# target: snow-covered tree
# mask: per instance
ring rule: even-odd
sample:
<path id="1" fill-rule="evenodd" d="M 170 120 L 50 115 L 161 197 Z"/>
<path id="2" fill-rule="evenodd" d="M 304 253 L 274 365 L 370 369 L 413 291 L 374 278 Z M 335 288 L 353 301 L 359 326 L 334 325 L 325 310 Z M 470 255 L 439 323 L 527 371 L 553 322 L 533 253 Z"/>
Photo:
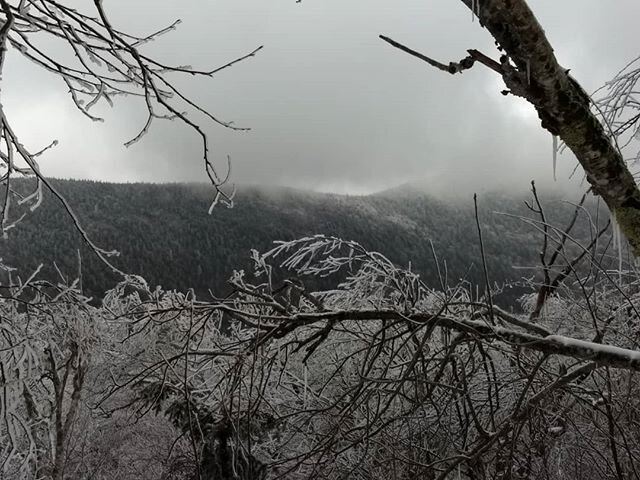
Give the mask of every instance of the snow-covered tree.
<path id="1" fill-rule="evenodd" d="M 134 337 L 141 352 L 114 383 L 114 396 L 126 385 L 133 386 L 138 403 L 161 412 L 191 436 L 201 478 L 402 478 L 604 478 L 630 474 L 638 465 L 635 379 L 639 369 L 637 295 L 630 295 L 637 282 L 613 283 L 596 268 L 559 296 L 556 291 L 545 296 L 544 307 L 533 317 L 537 297 L 525 302 L 526 313 L 513 315 L 492 304 L 490 296 L 478 298 L 462 284 L 440 291 L 428 288 L 415 273 L 395 266 L 380 253 L 367 251 L 359 244 L 331 237 L 318 236 L 282 243 L 263 255 L 254 253 L 254 272 L 236 272 L 231 280 L 235 294 L 212 303 L 169 292 L 147 292 L 149 300 L 123 304 L 117 295 L 110 296 L 111 308 L 122 320 L 122 333 Z M 312 292 L 304 288 L 309 276 L 336 277 L 334 289 Z M 560 244 L 565 237 L 548 234 L 547 241 L 559 247 L 559 257 L 568 256 L 571 249 Z M 550 265 L 551 274 L 562 274 L 566 264 Z M 576 264 L 567 258 L 572 274 L 577 274 Z"/>
<path id="2" fill-rule="evenodd" d="M 569 226 L 556 227 L 548 222 L 544 206 L 534 186 L 529 225 L 542 235 L 537 293 L 523 298 L 524 313 L 509 313 L 495 304 L 489 282 L 481 294 L 464 283 L 429 288 L 416 273 L 353 241 L 321 235 L 280 243 L 265 253 L 253 252 L 253 270 L 235 272 L 229 281 L 234 292 L 223 298 L 199 299 L 193 294 L 151 289 L 142 278 L 127 274 L 98 307 L 82 296 L 78 285 L 51 285 L 32 278 L 8 286 L 0 301 L 0 468 L 2 478 L 102 478 L 117 470 L 121 479 L 148 476 L 236 479 L 457 478 L 631 478 L 640 476 L 638 374 L 640 367 L 640 298 L 636 271 L 620 259 L 616 271 L 606 268 L 607 226 L 591 220 L 580 203 Z M 544 126 L 572 149 L 584 168 L 593 192 L 603 198 L 637 254 L 640 194 L 622 153 L 638 134 L 635 86 L 640 75 L 633 62 L 609 83 L 597 107 L 557 62 L 542 29 L 523 0 L 463 0 L 495 37 L 504 54 L 499 62 L 473 50 L 460 62 L 444 66 L 387 38 L 396 46 L 454 74 L 480 62 L 501 75 L 511 93 L 524 97 L 536 107 Z M 0 41 L 56 74 L 66 83 L 77 106 L 90 117 L 92 104 L 122 94 L 141 95 L 147 102 L 149 121 L 134 141 L 144 134 L 154 118 L 177 118 L 202 133 L 173 102 L 176 98 L 202 112 L 167 81 L 167 71 L 211 75 L 215 72 L 168 67 L 144 55 L 138 47 L 158 35 L 137 39 L 112 27 L 100 1 L 95 0 L 93 17 L 50 0 L 11 3 L 0 0 L 5 21 L 0 30 Z M 36 156 L 21 145 L 1 110 L 3 143 L 0 158 L 7 165 L 3 234 L 15 223 L 9 219 L 12 174 L 35 174 L 39 189 L 21 203 L 37 207 L 45 180 L 38 171 Z M 38 51 L 29 41 L 34 30 L 67 42 L 79 63 L 69 66 Z M 589 222 L 593 238 L 583 245 L 570 234 L 579 217 Z M 202 136 L 205 167 L 218 191 L 216 199 L 227 198 L 208 158 L 206 138 Z M 331 284 L 331 288 L 310 288 L 316 276 Z M 25 170 L 12 163 L 17 153 L 28 166 Z M 163 444 L 152 452 L 149 438 Z M 153 413 L 169 421 L 151 421 Z"/>
<path id="3" fill-rule="evenodd" d="M 36 281 L 31 277 L 26 283 L 8 289 L 0 301 L 2 340 L 0 351 L 0 374 L 2 391 L 0 437 L 2 448 L 0 456 L 2 478 L 42 478 L 62 479 L 67 456 L 71 443 L 96 339 L 96 327 L 100 322 L 100 313 L 86 302 L 74 286 L 58 286 Z"/>

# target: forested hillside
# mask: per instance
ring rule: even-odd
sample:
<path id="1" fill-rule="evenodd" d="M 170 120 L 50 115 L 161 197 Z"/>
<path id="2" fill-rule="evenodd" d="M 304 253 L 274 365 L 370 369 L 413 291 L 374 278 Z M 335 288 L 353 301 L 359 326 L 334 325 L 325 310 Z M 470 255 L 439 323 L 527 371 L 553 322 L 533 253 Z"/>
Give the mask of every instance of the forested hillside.
<path id="1" fill-rule="evenodd" d="M 473 201 L 470 195 L 455 201 L 440 200 L 414 186 L 407 186 L 373 195 L 359 197 L 312 193 L 283 188 L 239 187 L 234 209 L 217 207 L 210 216 L 206 213 L 212 193 L 208 186 L 195 184 L 114 184 L 85 181 L 54 181 L 73 207 L 86 231 L 102 248 L 117 249 L 121 255 L 113 263 L 124 271 L 142 275 L 150 284 L 183 291 L 193 287 L 198 297 L 208 296 L 209 288 L 219 296 L 227 290 L 226 282 L 233 270 L 247 267 L 251 248 L 264 252 L 276 240 L 287 240 L 320 233 L 358 241 L 370 250 L 382 252 L 399 265 L 412 267 L 429 285 L 438 286 L 440 282 L 433 252 L 437 255 L 443 280 L 452 285 L 463 279 L 484 286 L 484 281 Z M 97 299 L 118 280 L 83 244 L 69 217 L 52 195 L 48 194 L 42 206 L 29 216 L 1 243 L 0 256 L 5 264 L 16 268 L 24 279 L 42 262 L 44 277 L 59 280 L 59 272 L 70 280 L 78 275 L 78 248 L 81 253 L 84 291 Z M 490 280 L 499 284 L 533 276 L 536 270 L 517 268 L 537 266 L 541 235 L 535 228 L 512 216 L 495 213 L 500 212 L 535 218 L 524 202 L 530 198 L 526 193 L 519 198 L 488 194 L 479 196 L 479 213 Z M 556 197 L 543 197 L 549 222 L 562 228 L 569 220 L 575 207 Z M 506 288 L 502 301 L 510 304 L 522 290 Z M 580 221 L 575 236 L 589 238 L 588 221 Z"/>

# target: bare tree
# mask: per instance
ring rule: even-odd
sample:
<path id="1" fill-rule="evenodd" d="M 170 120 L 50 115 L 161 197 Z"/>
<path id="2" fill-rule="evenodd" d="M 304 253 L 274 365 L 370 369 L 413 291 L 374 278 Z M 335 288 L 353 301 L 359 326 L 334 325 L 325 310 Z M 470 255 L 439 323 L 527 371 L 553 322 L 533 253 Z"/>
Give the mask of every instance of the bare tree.
<path id="1" fill-rule="evenodd" d="M 552 292 L 532 298 L 525 314 L 510 314 L 491 303 L 488 296 L 477 298 L 462 285 L 439 291 L 426 287 L 417 274 L 394 265 L 380 253 L 368 251 L 359 244 L 321 235 L 279 244 L 265 255 L 254 254 L 254 275 L 237 272 L 231 279 L 235 294 L 217 302 L 200 302 L 192 297 L 165 292 L 146 301 L 122 302 L 117 291 L 109 299 L 109 308 L 120 320 L 120 335 L 133 335 L 140 349 L 137 366 L 130 363 L 107 394 L 112 396 L 134 385 L 139 404 L 165 413 L 191 435 L 200 479 L 212 471 L 224 479 L 264 478 L 451 478 L 627 478 L 640 464 L 640 453 L 637 449 L 635 383 L 640 362 L 636 296 L 629 295 L 636 284 L 618 285 L 598 268 L 598 256 L 589 245 L 572 248 L 571 226 L 562 230 L 533 217 L 530 224 L 543 232 L 551 257 L 542 266 L 550 277 L 562 276 Z M 280 268 L 303 278 L 347 273 L 331 290 L 307 292 L 303 280 L 288 285 L 298 291 L 295 302 L 278 294 L 283 287 L 274 281 Z M 559 285 L 567 281 L 566 269 L 577 279 L 559 296 Z M 581 259 L 594 267 L 586 276 L 577 269 Z M 540 216 L 543 204 L 536 194 L 534 203 Z"/>
<path id="2" fill-rule="evenodd" d="M 452 74 L 461 73 L 479 63 L 501 76 L 507 89 L 501 93 L 522 97 L 535 107 L 543 127 L 567 145 L 575 155 L 585 172 L 593 193 L 603 198 L 630 244 L 635 256 L 640 255 L 640 193 L 633 175 L 627 166 L 620 144 L 616 141 L 618 135 L 637 131 L 640 119 L 634 111 L 637 100 L 634 88 L 638 81 L 638 71 L 630 66 L 621 72 L 609 86 L 609 95 L 602 101 L 604 105 L 596 104 L 569 72 L 559 64 L 544 31 L 525 0 L 461 0 L 494 38 L 500 52 L 499 61 L 475 49 L 468 50 L 468 56 L 457 62 L 443 64 L 385 36 L 380 36 L 383 40 L 441 70 Z"/>
<path id="3" fill-rule="evenodd" d="M 205 130 L 189 116 L 189 111 L 198 112 L 215 124 L 235 130 L 248 130 L 220 119 L 194 101 L 176 85 L 175 74 L 209 77 L 257 53 L 262 46 L 222 66 L 200 70 L 187 66 L 168 65 L 144 53 L 144 45 L 177 28 L 179 21 L 144 36 L 137 36 L 120 30 L 111 23 L 101 0 L 95 0 L 79 10 L 54 0 L 1 0 L 0 9 L 3 19 L 0 31 L 0 74 L 4 67 L 7 51 L 14 51 L 30 62 L 55 75 L 64 83 L 75 106 L 88 118 L 94 121 L 103 121 L 92 110 L 100 101 L 112 105 L 118 97 L 131 96 L 143 98 L 148 115 L 145 124 L 125 145 L 130 146 L 141 139 L 157 120 L 177 120 L 191 128 L 201 139 L 203 168 L 215 190 L 211 208 L 220 201 L 231 206 L 234 192 L 228 188 L 229 163 L 227 157 L 224 174 L 218 173 Z M 106 263 L 112 252 L 99 248 L 83 230 L 67 201 L 40 172 L 37 158 L 58 143 L 54 140 L 45 148 L 35 151 L 22 144 L 5 111 L 0 96 L 0 162 L 7 170 L 0 178 L 3 187 L 0 229 L 4 236 L 28 213 L 24 208 L 12 214 L 12 205 L 17 204 L 34 209 L 41 203 L 44 186 L 61 202 L 71 216 L 84 239 Z M 25 196 L 11 187 L 11 179 L 16 176 L 36 176 L 35 190 Z M 51 45 L 67 50 L 52 51 Z"/>
<path id="4" fill-rule="evenodd" d="M 2 445 L 0 474 L 7 478 L 19 478 L 44 477 L 58 480 L 63 478 L 68 448 L 73 435 L 93 348 L 97 337 L 95 329 L 99 314 L 77 290 L 74 286 L 54 285 L 31 278 L 27 282 L 10 288 L 0 301 L 2 340 L 0 352 L 0 370 L 2 397 L 0 436 Z"/>
<path id="5" fill-rule="evenodd" d="M 129 276 L 106 296 L 101 308 L 93 308 L 74 288 L 42 287 L 30 279 L 1 300 L 0 397 L 0 456 L 6 476 L 63 478 L 74 440 L 73 427 L 89 375 L 102 397 L 91 406 L 106 415 L 124 412 L 136 420 L 151 412 L 164 415 L 188 443 L 189 472 L 196 478 L 249 479 L 446 478 L 637 478 L 640 472 L 638 378 L 640 367 L 640 299 L 637 276 L 630 270 L 609 271 L 605 265 L 607 224 L 591 220 L 580 201 L 568 226 L 554 227 L 534 187 L 529 225 L 542 236 L 539 292 L 524 299 L 525 314 L 512 314 L 495 305 L 490 286 L 479 296 L 463 284 L 429 288 L 417 274 L 354 242 L 326 235 L 278 243 L 265 254 L 253 253 L 253 272 L 233 272 L 231 296 L 202 302 L 192 294 L 149 289 L 142 278 Z M 621 113 L 620 98 L 632 98 L 637 75 L 631 68 L 620 73 L 599 106 L 607 128 L 595 117 L 589 98 L 558 64 L 541 28 L 522 0 L 465 1 L 506 52 L 499 63 L 474 50 L 463 61 L 445 66 L 389 39 L 390 43 L 454 74 L 480 61 L 502 76 L 510 92 L 524 97 L 536 107 L 545 127 L 576 152 L 594 189 L 612 210 L 635 251 L 639 250 L 637 188 L 613 137 L 636 129 L 638 118 Z M 48 0 L 11 5 L 0 0 L 6 19 L 2 40 L 66 81 L 76 105 L 88 115 L 94 102 L 124 93 L 144 97 L 150 117 L 133 142 L 146 132 L 154 118 L 177 118 L 202 133 L 172 102 L 175 98 L 198 110 L 162 74 L 192 70 L 166 66 L 145 56 L 138 47 L 166 30 L 142 39 L 112 28 L 99 1 L 94 1 L 94 17 Z M 63 65 L 40 51 L 28 40 L 31 30 L 43 31 L 71 45 L 79 65 Z M 16 152 L 45 186 L 34 155 L 23 149 L 3 118 L 3 158 L 11 174 L 20 173 L 12 162 Z M 221 189 L 225 181 L 214 174 L 203 135 L 203 160 L 217 190 L 216 200 L 231 200 Z M 588 221 L 593 238 L 584 244 L 571 236 L 578 217 Z M 311 277 L 334 278 L 333 288 L 314 292 L 305 285 Z M 36 191 L 22 203 L 36 205 L 41 195 Z M 34 289 L 34 298 L 22 298 L 25 286 Z M 90 361 L 98 355 L 101 364 L 92 371 Z M 6 199 L 13 198 L 8 175 Z"/>
<path id="6" fill-rule="evenodd" d="M 71 285 L 53 285 L 37 281 L 37 271 L 27 279 L 4 285 L 0 303 L 0 478 L 66 478 L 70 473 L 66 470 L 78 432 L 77 425 L 97 340 L 101 313 L 83 297 L 77 282 Z M 191 119 L 194 112 L 215 124 L 235 130 L 248 130 L 218 118 L 207 109 L 197 104 L 178 85 L 175 75 L 210 77 L 256 54 L 261 46 L 221 66 L 204 69 L 170 65 L 145 53 L 145 45 L 174 30 L 180 21 L 143 36 L 130 34 L 113 25 L 101 0 L 72 7 L 66 2 L 51 0 L 0 0 L 0 75 L 10 51 L 57 77 L 63 84 L 76 108 L 91 121 L 104 121 L 94 111 L 101 101 L 111 106 L 119 97 L 136 97 L 143 100 L 147 115 L 145 122 L 126 144 L 131 145 L 140 140 L 158 120 L 176 120 L 190 127 L 201 140 L 203 167 L 214 189 L 212 208 L 219 203 L 232 206 L 234 192 L 228 182 L 230 170 L 229 157 L 223 158 L 222 169 L 218 166 L 203 126 Z M 0 177 L 0 230 L 3 237 L 42 202 L 45 189 L 49 190 L 71 217 L 83 239 L 104 262 L 117 272 L 123 273 L 110 263 L 109 257 L 118 252 L 103 249 L 93 241 L 82 227 L 70 204 L 42 174 L 37 161 L 58 143 L 56 139 L 40 150 L 23 143 L 3 105 L 5 90 L 0 94 L 0 165 L 5 171 Z M 35 177 L 34 188 L 27 192 L 13 180 L 18 177 Z"/>

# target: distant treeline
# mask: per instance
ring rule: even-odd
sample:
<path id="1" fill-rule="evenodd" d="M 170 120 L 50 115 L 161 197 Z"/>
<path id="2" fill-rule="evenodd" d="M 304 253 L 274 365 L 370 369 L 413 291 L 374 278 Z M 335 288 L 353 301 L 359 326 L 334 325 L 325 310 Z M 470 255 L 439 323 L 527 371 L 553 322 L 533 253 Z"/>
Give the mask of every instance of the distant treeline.
<path id="1" fill-rule="evenodd" d="M 121 270 L 143 276 L 151 286 L 160 285 L 165 289 L 194 290 L 199 297 L 209 297 L 209 291 L 222 296 L 228 289 L 226 282 L 233 270 L 250 268 L 249 255 L 251 249 L 262 251 L 269 248 L 274 240 L 286 240 L 321 233 L 358 241 L 370 250 L 379 251 L 399 265 L 413 268 L 430 286 L 440 286 L 443 281 L 452 286 L 465 280 L 483 290 L 485 282 L 472 200 L 453 202 L 440 200 L 409 186 L 369 196 L 346 196 L 304 192 L 291 189 L 247 187 L 239 188 L 234 208 L 217 207 L 210 216 L 206 213 L 213 194 L 210 186 L 198 184 L 116 184 L 87 181 L 52 180 L 56 187 L 68 200 L 85 230 L 100 247 L 121 252 L 111 261 Z M 61 274 L 69 282 L 78 276 L 80 252 L 83 290 L 98 300 L 119 278 L 108 270 L 83 243 L 70 218 L 56 199 L 46 191 L 43 204 L 0 242 L 0 256 L 4 264 L 18 268 L 18 273 L 24 280 L 42 263 L 41 277 L 58 282 Z M 513 216 L 496 214 L 503 211 L 518 216 L 536 217 L 525 206 L 526 194 L 519 198 L 487 194 L 479 198 L 479 214 L 490 281 L 500 284 L 534 276 L 537 270 L 513 268 L 539 266 L 540 232 Z M 569 221 L 574 207 L 555 198 L 545 200 L 549 222 L 562 227 Z M 502 303 L 512 304 L 524 290 L 506 288 Z M 580 221 L 574 237 L 589 239 L 588 222 Z M 25 180 L 11 186 L 25 191 L 31 181 Z M 4 275 L 1 282 L 6 284 L 8 276 Z"/>

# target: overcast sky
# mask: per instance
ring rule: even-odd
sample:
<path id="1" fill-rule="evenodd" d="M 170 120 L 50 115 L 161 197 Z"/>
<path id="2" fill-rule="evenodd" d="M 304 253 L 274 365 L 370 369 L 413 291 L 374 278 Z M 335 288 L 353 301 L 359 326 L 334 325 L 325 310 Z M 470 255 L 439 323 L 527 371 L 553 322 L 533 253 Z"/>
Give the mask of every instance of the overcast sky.
<path id="1" fill-rule="evenodd" d="M 222 118 L 253 129 L 243 134 L 207 125 L 217 160 L 231 156 L 234 182 L 290 186 L 345 193 L 365 193 L 420 179 L 432 191 L 503 189 L 525 190 L 531 178 L 548 187 L 553 185 L 550 135 L 541 129 L 534 110 L 521 100 L 500 95 L 503 85 L 494 73 L 478 66 L 463 75 L 449 76 L 385 44 L 377 36 L 382 33 L 444 62 L 461 59 L 469 47 L 498 58 L 492 39 L 458 0 L 286 0 L 104 0 L 114 26 L 140 34 L 152 32 L 180 17 L 183 21 L 178 30 L 149 46 L 148 51 L 163 61 L 202 67 L 218 66 L 263 44 L 265 48 L 256 56 L 210 79 L 185 78 L 180 84 L 195 100 Z M 2 88 L 3 102 L 25 144 L 35 151 L 56 138 L 60 145 L 41 159 L 42 169 L 47 175 L 113 181 L 205 181 L 198 136 L 178 123 L 159 123 L 145 139 L 129 149 L 122 146 L 144 123 L 144 110 L 129 102 L 116 104 L 103 124 L 93 123 L 75 111 L 62 82 L 12 55 L 6 64 Z M 528 0 L 559 57 L 559 61 L 591 92 L 639 53 L 637 32 L 640 6 L 639 0 Z M 576 163 L 569 155 L 560 157 L 559 177 L 566 177 Z"/>

